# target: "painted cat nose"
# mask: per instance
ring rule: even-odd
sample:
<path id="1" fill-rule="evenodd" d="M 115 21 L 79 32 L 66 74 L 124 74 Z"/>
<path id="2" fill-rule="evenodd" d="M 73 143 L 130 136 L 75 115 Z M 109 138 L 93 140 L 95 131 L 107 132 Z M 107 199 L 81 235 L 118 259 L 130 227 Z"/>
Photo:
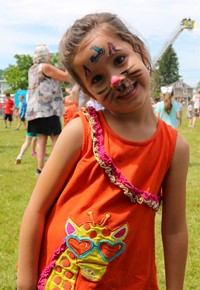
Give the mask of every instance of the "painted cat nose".
<path id="1" fill-rule="evenodd" d="M 111 85 L 112 87 L 116 87 L 120 85 L 120 84 L 123 79 L 123 77 L 122 76 L 118 77 L 120 76 L 113 76 L 111 79 Z"/>

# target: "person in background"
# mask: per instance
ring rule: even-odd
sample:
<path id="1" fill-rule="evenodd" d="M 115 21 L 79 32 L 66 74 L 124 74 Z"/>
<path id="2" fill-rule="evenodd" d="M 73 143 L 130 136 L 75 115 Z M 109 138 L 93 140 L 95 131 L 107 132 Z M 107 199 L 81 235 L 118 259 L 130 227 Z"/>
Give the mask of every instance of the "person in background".
<path id="1" fill-rule="evenodd" d="M 66 126 L 68 122 L 72 119 L 78 107 L 78 101 L 76 97 L 73 93 L 73 89 L 71 88 L 67 88 L 66 91 L 67 95 L 64 100 L 64 104 L 65 112 L 63 116 L 64 126 Z"/>
<path id="2" fill-rule="evenodd" d="M 17 156 L 15 164 L 19 165 L 20 163 L 21 165 L 23 155 L 24 155 L 30 145 L 31 145 L 32 151 L 32 156 L 37 157 L 37 152 L 36 148 L 37 142 L 37 136 L 38 138 L 37 134 L 33 133 L 30 133 L 28 132 L 27 131 L 25 140 L 21 147 L 19 155 Z"/>
<path id="3" fill-rule="evenodd" d="M 19 120 L 19 97 L 22 93 L 22 89 L 20 88 L 19 87 L 14 96 L 14 116 L 16 120 Z"/>
<path id="4" fill-rule="evenodd" d="M 60 117 L 63 116 L 64 112 L 63 96 L 61 86 L 61 82 L 67 82 L 69 79 L 68 73 L 57 68 L 50 64 L 50 53 L 48 47 L 45 45 L 37 45 L 33 54 L 33 64 L 30 68 L 28 74 L 28 103 L 27 108 L 28 132 L 38 134 L 38 141 L 37 154 L 38 166 L 35 174 L 39 175 L 44 167 L 46 148 L 48 136 L 50 136 L 52 143 L 53 148 L 61 131 L 61 122 Z"/>
<path id="5" fill-rule="evenodd" d="M 172 100 L 173 96 L 173 88 L 171 87 L 161 87 L 161 91 L 163 95 L 163 101 L 157 103 L 156 107 L 154 111 L 157 117 L 161 118 L 165 123 L 171 126 L 176 129 L 178 128 L 178 122 L 180 118 L 179 106 L 177 102 Z"/>
<path id="6" fill-rule="evenodd" d="M 187 108 L 187 117 L 189 125 L 189 127 L 193 127 L 193 101 L 190 101 L 190 102 Z"/>
<path id="7" fill-rule="evenodd" d="M 3 109 L 4 107 L 4 118 L 5 128 L 10 128 L 11 126 L 11 124 L 13 120 L 13 114 L 14 106 L 14 102 L 11 98 L 11 97 L 10 93 L 6 93 L 6 98 L 5 103 Z M 9 121 L 9 125 L 7 125 L 7 121 Z"/>
<path id="8" fill-rule="evenodd" d="M 19 117 L 19 121 L 16 129 L 14 130 L 19 130 L 19 129 L 21 125 L 21 123 L 23 123 L 25 128 L 26 129 L 27 129 L 26 126 L 26 114 L 27 104 L 25 100 L 24 101 L 24 97 L 25 96 L 21 95 L 19 97 L 19 111 L 18 113 Z"/>
<path id="9" fill-rule="evenodd" d="M 178 121 L 178 125 L 179 127 L 182 123 L 182 119 L 183 109 L 182 99 L 180 98 L 178 98 L 177 102 L 179 106 L 180 119 L 179 117 Z"/>
<path id="10" fill-rule="evenodd" d="M 76 21 L 67 31 L 60 42 L 60 56 L 64 67 L 85 94 L 97 100 L 105 109 L 97 111 L 91 107 L 79 111 L 74 118 L 64 128 L 39 178 L 23 217 L 20 234 L 19 245 L 17 289 L 66 289 L 83 290 L 88 289 L 159 290 L 156 275 L 155 246 L 155 215 L 162 201 L 162 234 L 165 260 L 166 282 L 165 289 L 183 290 L 183 285 L 187 254 L 186 191 L 186 181 L 189 159 L 189 147 L 184 137 L 176 130 L 155 116 L 150 99 L 151 71 L 150 57 L 142 40 L 127 28 L 120 18 L 113 14 L 105 12 L 87 15 Z"/>
<path id="11" fill-rule="evenodd" d="M 199 117 L 200 105 L 200 89 L 196 92 L 198 93 L 194 95 L 192 101 L 193 101 L 194 111 L 193 122 L 192 126 L 194 127 L 196 123 L 197 118 Z"/>

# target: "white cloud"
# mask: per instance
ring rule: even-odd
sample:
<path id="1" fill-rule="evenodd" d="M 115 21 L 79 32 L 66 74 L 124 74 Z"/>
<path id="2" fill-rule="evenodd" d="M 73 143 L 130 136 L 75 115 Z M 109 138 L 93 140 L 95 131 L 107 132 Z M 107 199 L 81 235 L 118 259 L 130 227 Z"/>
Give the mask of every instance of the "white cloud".
<path id="1" fill-rule="evenodd" d="M 193 32 L 183 31 L 173 45 L 179 58 L 180 66 L 180 72 L 189 84 L 194 85 L 200 80 L 200 18 L 199 14 L 200 8 L 200 0 L 153 0 L 149 1 L 143 0 L 125 0 L 121 1 L 113 0 L 74 0 L 70 1 L 62 0 L 51 1 L 47 0 L 0 0 L 1 13 L 0 18 L 0 33 L 1 37 L 0 54 L 0 68 L 4 69 L 15 61 L 14 54 L 31 54 L 36 44 L 41 43 L 45 43 L 51 48 L 55 50 L 65 30 L 78 18 L 86 14 L 95 12 L 106 11 L 112 12 L 117 14 L 130 26 L 136 29 L 143 38 L 147 41 L 150 52 L 153 58 L 159 52 L 163 45 L 169 38 L 183 18 L 191 18 L 195 20 L 195 28 Z"/>

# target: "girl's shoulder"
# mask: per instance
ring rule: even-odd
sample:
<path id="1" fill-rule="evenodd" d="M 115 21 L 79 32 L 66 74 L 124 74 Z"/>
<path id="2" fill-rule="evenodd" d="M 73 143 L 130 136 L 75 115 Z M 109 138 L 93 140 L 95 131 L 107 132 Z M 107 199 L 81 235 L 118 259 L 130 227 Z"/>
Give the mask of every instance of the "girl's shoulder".
<path id="1" fill-rule="evenodd" d="M 174 153 L 173 157 L 172 164 L 179 163 L 180 163 L 182 159 L 190 159 L 189 158 L 189 145 L 187 141 L 184 137 L 184 136 L 179 133 L 178 132 L 176 140 L 176 144 Z M 183 157 L 184 155 L 184 158 Z"/>
<path id="2" fill-rule="evenodd" d="M 64 145 L 66 142 L 66 146 L 69 142 L 70 144 L 74 144 L 73 146 L 80 149 L 82 148 L 83 138 L 83 127 L 82 123 L 81 118 L 77 116 L 77 117 L 68 122 L 66 126 L 63 129 L 60 135 L 59 139 L 61 139 Z"/>
<path id="3" fill-rule="evenodd" d="M 64 139 L 68 138 L 74 142 L 80 147 L 82 148 L 82 151 L 87 150 L 87 149 L 91 142 L 91 130 L 89 120 L 89 116 L 87 110 L 84 108 L 78 108 L 74 114 L 74 115 L 71 120 L 67 123 L 63 130 L 61 134 L 64 135 Z"/>

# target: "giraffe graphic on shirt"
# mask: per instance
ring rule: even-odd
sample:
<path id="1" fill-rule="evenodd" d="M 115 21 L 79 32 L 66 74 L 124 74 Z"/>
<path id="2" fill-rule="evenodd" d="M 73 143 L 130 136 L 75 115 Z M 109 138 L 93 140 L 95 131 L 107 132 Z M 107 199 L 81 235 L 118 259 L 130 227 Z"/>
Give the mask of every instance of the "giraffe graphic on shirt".
<path id="1" fill-rule="evenodd" d="M 59 253 L 58 257 L 54 258 L 51 263 L 51 269 L 47 267 L 45 273 L 42 274 L 38 286 L 39 290 L 45 289 L 46 290 L 71 290 L 75 289 L 76 280 L 78 275 L 82 275 L 86 279 L 90 281 L 97 282 L 101 280 L 106 271 L 108 264 L 120 255 L 125 250 L 125 244 L 123 241 L 128 233 L 128 227 L 126 223 L 114 230 L 112 230 L 104 225 L 110 216 L 107 212 L 103 221 L 99 224 L 95 224 L 94 221 L 85 223 L 79 227 L 70 217 L 67 221 L 65 228 L 67 236 L 57 252 Z M 92 217 L 92 212 L 90 211 L 87 213 Z"/>

